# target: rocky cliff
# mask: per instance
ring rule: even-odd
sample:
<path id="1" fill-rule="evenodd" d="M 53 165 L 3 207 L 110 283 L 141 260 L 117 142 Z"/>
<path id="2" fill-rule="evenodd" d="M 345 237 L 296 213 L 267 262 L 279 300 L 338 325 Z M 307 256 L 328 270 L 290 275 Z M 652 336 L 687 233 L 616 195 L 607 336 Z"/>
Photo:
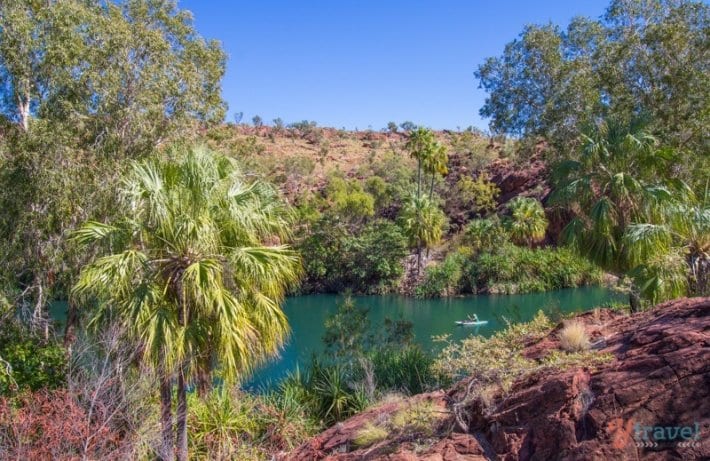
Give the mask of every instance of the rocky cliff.
<path id="1" fill-rule="evenodd" d="M 613 358 L 593 368 L 581 366 L 558 371 L 547 370 L 516 382 L 505 395 L 495 395 L 491 401 L 474 400 L 458 411 L 468 427 L 465 431 L 452 412 L 452 403 L 459 401 L 468 386 L 466 379 L 449 390 L 416 396 L 403 402 L 387 403 L 356 416 L 322 433 L 283 458 L 287 460 L 426 460 L 433 461 L 476 460 L 691 460 L 710 459 L 710 297 L 678 300 L 659 305 L 648 311 L 629 316 L 605 310 L 579 316 L 599 353 L 609 353 Z M 392 417 L 404 407 L 416 405 L 426 401 L 434 416 L 428 419 L 429 429 L 394 433 L 364 448 L 358 448 L 356 438 L 363 428 Z M 559 347 L 558 328 L 544 338 L 527 346 L 524 353 L 531 358 L 540 357 Z"/>

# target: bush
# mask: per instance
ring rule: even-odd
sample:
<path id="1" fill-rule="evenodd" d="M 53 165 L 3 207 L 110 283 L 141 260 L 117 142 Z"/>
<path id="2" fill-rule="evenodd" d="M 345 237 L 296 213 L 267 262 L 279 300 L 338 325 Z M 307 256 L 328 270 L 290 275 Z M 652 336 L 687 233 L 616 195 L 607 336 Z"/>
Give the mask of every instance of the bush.
<path id="1" fill-rule="evenodd" d="M 64 349 L 51 338 L 47 340 L 38 336 L 32 332 L 7 310 L 4 314 L 0 311 L 0 318 L 2 326 L 0 330 L 0 395 L 8 395 L 27 390 L 34 391 L 42 389 L 55 389 L 61 387 L 66 383 L 67 361 Z"/>
<path id="2" fill-rule="evenodd" d="M 485 219 L 477 219 L 470 222 L 466 228 L 464 235 L 464 242 L 472 246 L 474 250 L 478 252 L 489 251 L 495 251 L 509 242 L 508 235 L 497 216 L 493 216 Z"/>
<path id="3" fill-rule="evenodd" d="M 382 392 L 389 391 L 395 391 L 413 395 L 433 389 L 440 384 L 441 378 L 433 370 L 433 358 L 422 350 L 418 345 L 410 345 L 403 348 L 392 347 L 379 350 L 370 355 L 377 390 Z"/>
<path id="4" fill-rule="evenodd" d="M 569 321 L 562 329 L 559 334 L 560 343 L 560 347 L 567 352 L 579 352 L 588 350 L 590 347 L 590 343 L 589 338 L 585 330 L 584 324 L 578 321 Z"/>
<path id="5" fill-rule="evenodd" d="M 298 246 L 303 258 L 306 276 L 301 289 L 306 292 L 340 292 L 346 289 L 359 293 L 384 293 L 390 291 L 403 273 L 402 259 L 407 255 L 407 242 L 398 226 L 388 221 L 378 220 L 366 225 L 357 234 L 332 217 L 326 216 L 315 223 L 310 234 Z"/>
<path id="6" fill-rule="evenodd" d="M 447 256 L 442 263 L 427 267 L 423 281 L 420 285 L 416 287 L 415 293 L 417 297 L 434 297 L 455 295 L 462 291 L 462 278 L 467 260 L 461 253 L 454 253 Z"/>
<path id="7" fill-rule="evenodd" d="M 123 435 L 104 423 L 107 416 L 100 408 L 94 408 L 90 414 L 67 390 L 43 391 L 24 394 L 12 402 L 0 397 L 0 453 L 3 459 L 119 459 L 130 458 L 130 448 L 123 439 Z"/>
<path id="8" fill-rule="evenodd" d="M 599 268 L 566 248 L 548 249 L 532 249 L 506 245 L 495 253 L 482 253 L 470 267 L 469 278 L 479 292 L 502 293 L 508 294 L 546 291 L 601 283 L 603 274 Z"/>
<path id="9" fill-rule="evenodd" d="M 468 176 L 461 177 L 456 184 L 455 190 L 457 199 L 461 201 L 462 206 L 475 212 L 481 214 L 495 209 L 497 204 L 496 200 L 501 191 L 495 183 L 491 182 L 486 174 L 482 173 L 474 180 Z"/>
<path id="10" fill-rule="evenodd" d="M 543 206 L 538 200 L 524 197 L 517 197 L 509 202 L 507 206 L 512 215 L 505 220 L 505 225 L 512 241 L 520 245 L 526 245 L 530 246 L 543 240 L 547 229 L 548 223 Z"/>

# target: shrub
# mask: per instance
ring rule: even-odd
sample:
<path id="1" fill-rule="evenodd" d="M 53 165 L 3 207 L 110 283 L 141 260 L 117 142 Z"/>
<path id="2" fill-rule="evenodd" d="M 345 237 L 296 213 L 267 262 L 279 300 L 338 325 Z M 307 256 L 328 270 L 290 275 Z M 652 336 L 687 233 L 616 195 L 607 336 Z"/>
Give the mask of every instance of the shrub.
<path id="1" fill-rule="evenodd" d="M 0 318 L 2 325 L 0 329 L 0 395 L 6 395 L 27 390 L 36 391 L 42 389 L 55 389 L 63 386 L 66 382 L 67 360 L 64 349 L 52 338 L 46 340 L 33 333 L 9 312 L 0 312 Z"/>
<path id="2" fill-rule="evenodd" d="M 407 404 L 393 415 L 390 422 L 394 429 L 409 434 L 419 434 L 427 436 L 431 436 L 434 430 L 434 421 L 438 420 L 436 407 L 429 401 L 423 400 Z"/>
<path id="3" fill-rule="evenodd" d="M 95 406 L 91 414 L 66 390 L 42 391 L 24 394 L 11 402 L 0 397 L 0 453 L 4 459 L 121 459 L 130 457 L 130 448 L 124 441 L 121 433 L 104 424 L 107 414 Z"/>
<path id="4" fill-rule="evenodd" d="M 306 276 L 301 289 L 306 292 L 340 292 L 346 289 L 362 293 L 382 293 L 390 291 L 403 272 L 402 259 L 407 255 L 407 242 L 398 226 L 388 221 L 378 220 L 366 225 L 356 234 L 332 216 L 326 216 L 314 223 L 311 233 L 297 246 L 303 257 Z"/>
<path id="5" fill-rule="evenodd" d="M 590 341 L 585 329 L 584 324 L 578 321 L 569 321 L 562 329 L 559 334 L 560 343 L 560 347 L 567 352 L 579 352 L 588 350 L 590 347 Z"/>
<path id="6" fill-rule="evenodd" d="M 326 189 L 326 198 L 332 205 L 333 211 L 350 222 L 359 222 L 374 215 L 374 208 L 375 200 L 372 195 L 364 191 L 362 185 L 357 181 L 349 181 L 339 177 L 333 177 L 330 181 Z"/>
<path id="7" fill-rule="evenodd" d="M 501 191 L 495 183 L 491 182 L 486 174 L 482 173 L 474 180 L 468 176 L 462 176 L 456 184 L 456 196 L 463 206 L 477 213 L 481 214 L 495 209 L 497 203 L 496 200 Z"/>
<path id="8" fill-rule="evenodd" d="M 484 251 L 495 251 L 505 245 L 508 241 L 508 236 L 497 215 L 486 219 L 477 219 L 470 222 L 466 228 L 464 235 L 464 242 L 472 246 L 474 250 L 479 252 Z"/>
<path id="9" fill-rule="evenodd" d="M 359 447 L 368 447 L 387 438 L 389 433 L 386 429 L 380 426 L 375 426 L 372 422 L 368 421 L 364 426 L 357 431 L 353 440 L 354 444 Z"/>
<path id="10" fill-rule="evenodd" d="M 434 297 L 454 295 L 461 292 L 461 284 L 465 266 L 467 259 L 462 255 L 458 253 L 448 255 L 442 263 L 427 267 L 425 273 L 424 279 L 420 285 L 416 287 L 415 293 L 417 297 Z"/>
<path id="11" fill-rule="evenodd" d="M 469 275 L 472 284 L 481 292 L 502 293 L 508 294 L 546 291 L 601 283 L 603 274 L 598 267 L 566 248 L 548 249 L 533 249 L 517 247 L 512 245 L 505 245 L 494 253 L 488 252 L 483 253 L 471 264 Z"/>
<path id="12" fill-rule="evenodd" d="M 370 357 L 375 380 L 378 390 L 383 391 L 395 391 L 410 394 L 417 394 L 430 390 L 440 384 L 440 376 L 433 371 L 433 358 L 417 345 L 410 345 L 406 347 L 394 347 L 382 349 L 372 353 Z"/>

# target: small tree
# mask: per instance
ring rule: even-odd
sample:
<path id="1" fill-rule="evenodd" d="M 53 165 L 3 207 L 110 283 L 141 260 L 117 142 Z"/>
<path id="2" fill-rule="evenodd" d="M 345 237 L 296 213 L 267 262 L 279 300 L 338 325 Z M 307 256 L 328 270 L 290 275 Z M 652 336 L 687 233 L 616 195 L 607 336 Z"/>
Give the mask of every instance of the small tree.
<path id="1" fill-rule="evenodd" d="M 256 115 L 252 118 L 252 122 L 254 126 L 254 127 L 259 128 L 263 126 L 263 122 L 262 118 L 258 115 Z"/>

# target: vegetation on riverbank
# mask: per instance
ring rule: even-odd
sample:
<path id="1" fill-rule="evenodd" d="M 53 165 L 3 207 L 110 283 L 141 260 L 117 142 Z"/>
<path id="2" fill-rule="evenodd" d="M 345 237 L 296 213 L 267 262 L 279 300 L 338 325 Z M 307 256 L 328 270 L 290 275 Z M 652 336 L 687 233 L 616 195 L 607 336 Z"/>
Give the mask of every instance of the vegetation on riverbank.
<path id="1" fill-rule="evenodd" d="M 576 18 L 565 31 L 553 26 L 530 26 L 497 57 L 484 62 L 476 73 L 489 96 L 481 112 L 492 119 L 493 136 L 472 129 L 436 132 L 407 122 L 381 130 L 349 131 L 318 127 L 315 122 L 226 124 L 220 83 L 225 71 L 225 55 L 218 42 L 202 39 L 188 14 L 173 3 L 155 0 L 46 2 L 11 0 L 0 3 L 0 285 L 0 458 L 163 458 L 215 457 L 264 458 L 293 447 L 309 435 L 394 394 L 417 394 L 472 373 L 503 387 L 537 366 L 521 354 L 522 339 L 552 326 L 541 318 L 485 340 L 476 337 L 449 347 L 437 359 L 411 342 L 411 326 L 393 319 L 371 339 L 366 312 L 346 301 L 327 326 L 328 353 L 266 395 L 245 394 L 234 388 L 256 365 L 277 354 L 289 328 L 280 305 L 286 293 L 344 292 L 381 293 L 396 291 L 426 297 L 478 293 L 521 293 L 599 283 L 605 270 L 626 281 L 632 312 L 667 298 L 710 294 L 710 185 L 707 146 L 710 75 L 707 71 L 709 7 L 701 2 L 614 0 L 600 20 Z M 585 339 L 569 327 L 566 349 L 582 351 L 550 356 L 548 367 L 590 358 Z M 55 300 L 68 300 L 66 331 L 56 333 L 47 308 Z M 400 435 L 415 425 L 405 413 L 379 426 Z M 359 438 L 364 447 L 383 434 L 373 427 Z M 535 163 L 535 175 L 517 182 Z"/>

